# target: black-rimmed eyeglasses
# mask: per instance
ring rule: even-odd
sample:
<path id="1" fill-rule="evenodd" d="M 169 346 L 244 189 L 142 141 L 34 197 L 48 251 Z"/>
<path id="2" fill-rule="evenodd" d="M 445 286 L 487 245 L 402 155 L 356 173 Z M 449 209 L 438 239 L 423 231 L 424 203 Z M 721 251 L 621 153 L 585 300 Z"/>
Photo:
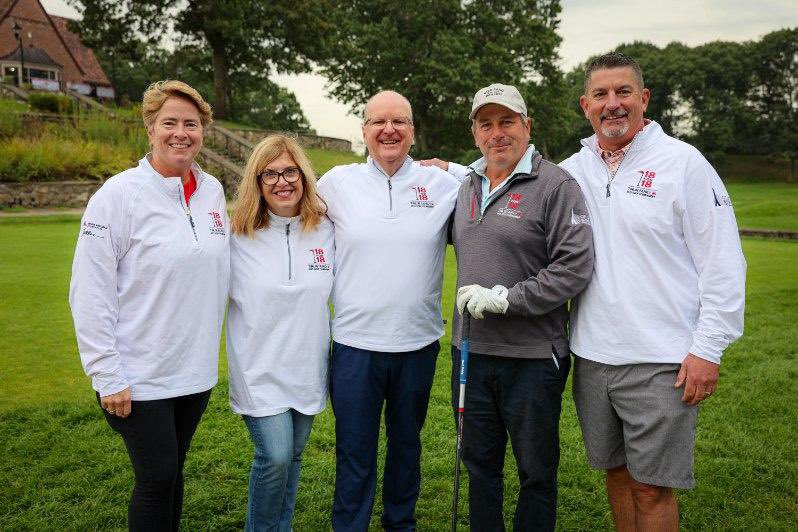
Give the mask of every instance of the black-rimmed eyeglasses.
<path id="1" fill-rule="evenodd" d="M 297 182 L 302 175 L 302 171 L 296 167 L 288 167 L 281 172 L 270 170 L 265 170 L 259 174 L 259 178 L 264 185 L 276 185 L 281 176 L 287 183 Z"/>

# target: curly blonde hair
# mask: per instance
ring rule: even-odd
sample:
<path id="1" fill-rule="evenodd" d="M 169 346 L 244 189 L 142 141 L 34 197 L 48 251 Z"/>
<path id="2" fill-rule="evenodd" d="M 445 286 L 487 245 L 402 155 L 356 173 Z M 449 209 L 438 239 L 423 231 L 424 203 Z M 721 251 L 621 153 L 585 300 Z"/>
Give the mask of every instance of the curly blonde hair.
<path id="1" fill-rule="evenodd" d="M 233 232 L 253 237 L 256 230 L 269 226 L 269 218 L 267 205 L 261 191 L 259 175 L 268 165 L 284 153 L 288 153 L 302 172 L 303 194 L 299 202 L 300 212 L 300 222 L 304 231 L 311 231 L 317 227 L 327 210 L 326 204 L 317 192 L 316 185 L 317 178 L 309 161 L 303 150 L 296 140 L 284 135 L 276 134 L 267 137 L 257 144 L 249 158 L 242 178 L 236 192 L 231 224 Z"/>

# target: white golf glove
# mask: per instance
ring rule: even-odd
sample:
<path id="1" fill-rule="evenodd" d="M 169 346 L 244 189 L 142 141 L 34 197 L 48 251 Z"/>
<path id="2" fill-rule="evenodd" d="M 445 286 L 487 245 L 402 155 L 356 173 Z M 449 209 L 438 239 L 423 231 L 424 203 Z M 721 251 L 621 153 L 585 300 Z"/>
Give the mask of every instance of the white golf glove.
<path id="1" fill-rule="evenodd" d="M 507 299 L 508 293 L 508 289 L 502 285 L 497 285 L 490 289 L 477 285 L 467 285 L 458 289 L 456 301 L 456 305 L 459 313 L 463 315 L 463 309 L 467 307 L 470 314 L 477 319 L 483 319 L 483 312 L 488 312 L 498 314 L 504 314 L 507 310 L 509 304 Z"/>

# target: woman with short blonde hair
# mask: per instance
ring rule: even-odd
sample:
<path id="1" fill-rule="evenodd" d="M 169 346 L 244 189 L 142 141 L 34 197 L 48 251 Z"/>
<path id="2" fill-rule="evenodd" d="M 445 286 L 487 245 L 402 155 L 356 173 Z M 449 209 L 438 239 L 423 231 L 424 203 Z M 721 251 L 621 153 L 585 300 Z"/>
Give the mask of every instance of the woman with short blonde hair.
<path id="1" fill-rule="evenodd" d="M 218 378 L 218 352 L 227 295 L 229 268 L 229 230 L 224 192 L 218 180 L 202 170 L 194 160 L 202 148 L 205 128 L 212 122 L 211 109 L 195 89 L 177 80 L 154 82 L 143 95 L 142 114 L 151 149 L 136 166 L 109 178 L 91 198 L 84 213 L 75 251 L 69 297 L 81 360 L 108 423 L 123 439 L 136 477 L 128 508 L 128 528 L 135 531 L 178 530 L 183 502 L 183 467 L 190 444 Z"/>
<path id="2" fill-rule="evenodd" d="M 328 300 L 332 288 L 334 269 L 333 226 L 325 215 L 326 206 L 316 193 L 316 177 L 299 143 L 288 137 L 276 134 L 260 142 L 252 152 L 238 190 L 232 221 L 230 294 L 227 318 L 227 345 L 231 408 L 242 416 L 254 443 L 255 453 L 250 475 L 248 503 L 245 530 L 250 531 L 271 530 L 290 531 L 303 450 L 309 436 L 314 416 L 324 410 L 327 393 L 327 370 L 330 334 Z"/>

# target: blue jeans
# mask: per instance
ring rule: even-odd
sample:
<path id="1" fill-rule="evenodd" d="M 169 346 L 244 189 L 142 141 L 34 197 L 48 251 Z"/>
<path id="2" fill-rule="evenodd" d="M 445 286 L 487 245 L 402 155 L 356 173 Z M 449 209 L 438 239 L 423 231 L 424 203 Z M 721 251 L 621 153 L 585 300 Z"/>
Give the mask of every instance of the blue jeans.
<path id="1" fill-rule="evenodd" d="M 505 529 L 502 515 L 505 453 L 508 436 L 516 462 L 520 486 L 513 523 L 515 531 L 554 531 L 556 522 L 557 492 L 557 471 L 560 457 L 559 440 L 559 423 L 561 408 L 561 397 L 570 369 L 570 358 L 522 359 L 470 353 L 465 396 L 462 459 L 468 471 L 469 489 L 470 526 L 472 531 L 501 531 Z M 456 420 L 459 389 L 460 350 L 452 347 L 452 402 Z"/>
<path id="2" fill-rule="evenodd" d="M 385 531 L 416 530 L 415 507 L 420 492 L 420 460 L 421 448 L 420 433 L 425 420 L 439 347 L 437 340 L 423 348 L 412 352 L 390 353 L 363 350 L 334 342 L 331 366 L 331 400 L 336 420 L 336 480 L 332 516 L 333 529 L 337 532 L 363 532 L 368 530 L 374 500 L 377 475 L 377 451 L 381 416 L 384 404 L 387 441 L 382 490 L 384 511 L 381 522 Z"/>
<path id="3" fill-rule="evenodd" d="M 251 469 L 245 530 L 249 532 L 258 531 L 273 531 L 286 532 L 292 530 L 292 519 L 295 503 L 301 463 L 301 456 L 309 436 L 314 417 L 290 409 L 282 414 L 260 417 L 242 416 L 249 431 L 255 447 L 254 461 Z"/>

